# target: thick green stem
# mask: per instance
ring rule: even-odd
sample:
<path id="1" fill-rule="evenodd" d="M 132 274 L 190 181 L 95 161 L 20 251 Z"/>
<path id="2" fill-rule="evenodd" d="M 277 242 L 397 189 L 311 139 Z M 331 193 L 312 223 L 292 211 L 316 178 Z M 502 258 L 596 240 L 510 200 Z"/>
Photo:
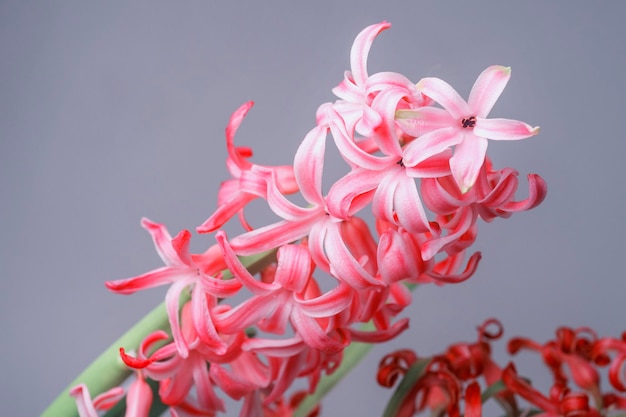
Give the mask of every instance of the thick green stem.
<path id="1" fill-rule="evenodd" d="M 78 417 L 78 411 L 74 399 L 68 394 L 71 388 L 82 383 L 86 385 L 93 397 L 112 388 L 120 385 L 132 372 L 121 360 L 119 354 L 119 348 L 124 347 L 128 350 L 137 349 L 142 340 L 149 334 L 158 330 L 170 331 L 169 322 L 164 302 L 148 314 L 107 349 L 65 389 L 43 413 L 40 417 Z M 242 258 L 242 262 L 251 273 L 256 273 L 275 260 L 275 250 Z M 181 302 L 188 300 L 190 295 L 185 292 L 181 298 Z"/>

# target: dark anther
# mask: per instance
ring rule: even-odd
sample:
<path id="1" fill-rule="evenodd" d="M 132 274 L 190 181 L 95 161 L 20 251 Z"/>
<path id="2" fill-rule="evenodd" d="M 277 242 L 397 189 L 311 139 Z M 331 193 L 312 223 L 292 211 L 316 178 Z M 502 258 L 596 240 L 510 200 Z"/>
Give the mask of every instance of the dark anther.
<path id="1" fill-rule="evenodd" d="M 401 166 L 401 167 L 405 167 L 404 162 L 403 164 L 403 159 L 399 159 L 401 160 L 397 161 L 397 164 Z"/>
<path id="2" fill-rule="evenodd" d="M 476 118 L 477 117 L 473 116 L 468 118 L 463 118 L 461 122 L 463 128 L 472 128 L 475 126 L 476 122 Z"/>

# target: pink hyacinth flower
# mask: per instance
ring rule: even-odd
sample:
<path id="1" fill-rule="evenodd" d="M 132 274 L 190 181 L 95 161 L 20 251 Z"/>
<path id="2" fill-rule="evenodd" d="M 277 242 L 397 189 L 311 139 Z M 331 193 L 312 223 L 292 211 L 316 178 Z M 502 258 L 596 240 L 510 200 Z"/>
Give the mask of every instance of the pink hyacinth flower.
<path id="1" fill-rule="evenodd" d="M 252 150 L 246 147 L 235 147 L 234 142 L 234 137 L 245 116 L 255 103 L 249 101 L 238 108 L 232 115 L 226 129 L 226 142 L 228 154 L 226 165 L 233 179 L 222 182 L 218 194 L 218 208 L 203 224 L 197 227 L 198 233 L 208 233 L 216 230 L 238 213 L 242 213 L 243 208 L 259 195 L 241 191 L 247 181 L 255 181 L 255 175 L 249 175 L 254 165 L 246 159 L 252 156 Z M 294 176 L 293 169 L 290 165 L 266 167 L 275 173 L 276 185 L 280 191 L 287 194 L 296 192 L 298 188 Z M 247 228 L 247 224 L 241 215 L 242 222 Z"/>
<path id="2" fill-rule="evenodd" d="M 424 78 L 417 85 L 418 90 L 438 103 L 448 112 L 448 126 L 423 135 L 420 140 L 428 139 L 433 135 L 456 138 L 457 143 L 454 154 L 450 160 L 450 166 L 452 173 L 460 188 L 464 192 L 468 191 L 474 184 L 484 160 L 487 148 L 487 139 L 498 140 L 516 140 L 526 138 L 540 133 L 538 128 L 519 121 L 507 119 L 490 119 L 486 118 L 508 82 L 510 78 L 511 71 L 510 67 L 492 66 L 482 72 L 477 79 L 471 91 L 467 102 L 446 82 L 438 78 Z M 419 110 L 415 110 L 416 116 L 419 116 Z"/>
<path id="3" fill-rule="evenodd" d="M 237 280 L 224 280 L 213 277 L 226 268 L 218 246 L 213 246 L 203 254 L 189 254 L 190 231 L 182 230 L 174 239 L 164 226 L 144 218 L 141 225 L 150 232 L 159 255 L 166 266 L 132 278 L 106 282 L 108 290 L 124 294 L 131 294 L 139 290 L 145 289 L 167 284 L 172 284 L 166 295 L 166 306 L 175 343 L 181 356 L 186 357 L 189 351 L 188 345 L 182 335 L 179 318 L 179 301 L 181 293 L 185 288 L 192 287 L 192 304 L 194 324 L 203 342 L 213 347 L 218 351 L 226 350 L 226 346 L 217 334 L 211 321 L 209 310 L 212 305 L 217 303 L 217 298 L 223 298 L 233 296 L 241 287 L 241 283 Z"/>

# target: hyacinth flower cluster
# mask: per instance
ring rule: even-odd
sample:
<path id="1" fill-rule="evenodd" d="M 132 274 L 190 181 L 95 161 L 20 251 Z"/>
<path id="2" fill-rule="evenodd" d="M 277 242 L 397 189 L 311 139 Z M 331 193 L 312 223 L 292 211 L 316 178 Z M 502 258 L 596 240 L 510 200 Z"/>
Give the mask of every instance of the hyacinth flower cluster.
<path id="1" fill-rule="evenodd" d="M 235 134 L 253 102 L 246 103 L 234 112 L 226 128 L 227 166 L 231 176 L 219 189 L 217 210 L 197 228 L 197 233 L 214 234 L 216 243 L 201 254 L 190 253 L 191 232 L 184 230 L 172 237 L 164 225 L 143 218 L 142 226 L 148 231 L 165 266 L 136 277 L 105 283 L 111 291 L 123 294 L 169 284 L 165 299 L 171 334 L 162 330 L 147 335 L 140 346 L 123 346 L 120 354 L 125 364 L 137 372 L 126 398 L 128 416 L 146 416 L 154 397 L 145 393 L 148 380 L 158 382 L 158 399 L 169 408 L 172 416 L 212 416 L 225 410 L 224 396 L 241 401 L 241 416 L 290 416 L 306 394 L 314 391 L 323 377 L 331 374 L 344 362 L 346 348 L 354 342 L 381 343 L 392 339 L 408 328 L 409 319 L 401 314 L 411 302 L 410 288 L 418 284 L 455 284 L 471 278 L 478 265 L 481 253 L 471 253 L 479 219 L 487 222 L 538 206 L 547 194 L 546 184 L 537 174 L 528 175 L 527 198 L 515 200 L 519 185 L 518 172 L 511 168 L 495 169 L 486 152 L 489 140 L 519 140 L 538 134 L 539 129 L 519 121 L 487 117 L 511 77 L 510 67 L 490 66 L 479 75 L 466 101 L 444 80 L 431 77 L 415 81 L 395 72 L 367 73 L 367 57 L 374 38 L 391 25 L 385 21 L 365 28 L 355 39 L 350 56 L 351 68 L 333 92 L 339 99 L 319 106 L 315 125 L 303 139 L 290 166 L 266 166 L 251 162 L 252 149 L 235 145 Z M 85 385 L 72 389 L 82 417 L 92 417 L 109 408 L 119 396 L 118 388 L 93 401 Z M 326 145 L 335 145 L 350 171 L 324 191 L 322 187 Z M 255 229 L 246 221 L 244 211 L 249 203 L 260 198 L 281 220 Z M 229 237 L 222 227 L 232 219 L 239 219 L 246 231 Z M 258 254 L 268 261 L 259 271 L 252 271 L 244 259 Z M 305 381 L 305 390 L 294 393 L 290 389 L 296 380 Z M 297 206 L 288 195 L 298 193 L 306 203 Z M 320 285 L 322 276 L 331 284 Z"/>
<path id="2" fill-rule="evenodd" d="M 586 327 L 575 328 L 561 327 L 556 330 L 555 338 L 542 344 L 528 338 L 516 337 L 508 341 L 508 353 L 514 355 L 523 350 L 533 351 L 539 354 L 551 377 L 551 383 L 547 393 L 542 392 L 519 374 L 513 361 L 502 367 L 492 357 L 492 342 L 501 338 L 504 330 L 502 324 L 497 319 L 488 319 L 479 327 L 477 341 L 473 343 L 458 343 L 448 347 L 446 351 L 430 357 L 421 357 L 409 349 L 396 351 L 384 357 L 380 363 L 377 377 L 379 384 L 385 387 L 392 387 L 400 381 L 401 389 L 396 390 L 394 400 L 390 401 L 384 416 L 408 417 L 425 412 L 432 416 L 482 416 L 484 402 L 493 398 L 507 416 L 519 416 L 538 415 L 548 417 L 597 417 L 611 415 L 626 415 L 626 376 L 622 373 L 626 362 L 626 331 L 619 338 L 609 337 L 599 338 L 593 329 Z M 602 389 L 602 368 L 608 368 L 607 379 L 609 389 Z"/>

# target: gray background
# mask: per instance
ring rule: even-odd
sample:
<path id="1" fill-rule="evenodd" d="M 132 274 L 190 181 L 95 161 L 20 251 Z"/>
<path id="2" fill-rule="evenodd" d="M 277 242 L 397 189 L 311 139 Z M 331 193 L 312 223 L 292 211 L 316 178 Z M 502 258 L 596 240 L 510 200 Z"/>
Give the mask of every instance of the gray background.
<path id="1" fill-rule="evenodd" d="M 35 416 L 103 349 L 163 298 L 165 287 L 125 297 L 108 293 L 104 281 L 127 277 L 161 266 L 147 233 L 138 224 L 142 215 L 166 224 L 172 233 L 199 225 L 215 209 L 217 184 L 226 177 L 223 131 L 231 112 L 248 99 L 257 103 L 240 130 L 236 143 L 255 147 L 255 163 L 289 164 L 301 138 L 313 126 L 316 107 L 334 98 L 330 92 L 349 66 L 349 50 L 355 36 L 364 26 L 388 19 L 394 26 L 376 40 L 370 58 L 370 71 L 399 71 L 416 82 L 423 76 L 441 76 L 466 96 L 477 74 L 492 63 L 512 66 L 513 77 L 491 115 L 519 119 L 542 128 L 540 136 L 516 143 L 492 143 L 489 149 L 497 167 L 512 166 L 522 173 L 539 172 L 549 183 L 548 199 L 538 209 L 481 227 L 477 247 L 484 255 L 476 277 L 459 286 L 420 288 L 405 315 L 412 316 L 411 329 L 395 342 L 376 348 L 367 361 L 326 399 L 326 415 L 380 415 L 389 392 L 375 386 L 376 361 L 394 347 L 412 347 L 425 355 L 437 352 L 453 341 L 475 339 L 475 326 L 491 315 L 502 319 L 508 336 L 524 334 L 544 341 L 560 324 L 593 326 L 602 335 L 618 335 L 625 327 L 623 270 L 626 200 L 625 176 L 626 2 L 393 2 L 386 6 L 362 1 L 290 3 L 266 2 L 245 5 L 223 2 L 23 2 L 0 2 L 0 278 L 2 415 Z M 212 244 L 212 237 L 194 237 L 194 251 Z M 339 159 L 330 151 L 329 170 L 346 171 Z M 270 221 L 258 205 L 259 212 L 251 217 L 257 226 Z M 526 373 L 532 373 L 537 359 L 528 354 Z"/>

